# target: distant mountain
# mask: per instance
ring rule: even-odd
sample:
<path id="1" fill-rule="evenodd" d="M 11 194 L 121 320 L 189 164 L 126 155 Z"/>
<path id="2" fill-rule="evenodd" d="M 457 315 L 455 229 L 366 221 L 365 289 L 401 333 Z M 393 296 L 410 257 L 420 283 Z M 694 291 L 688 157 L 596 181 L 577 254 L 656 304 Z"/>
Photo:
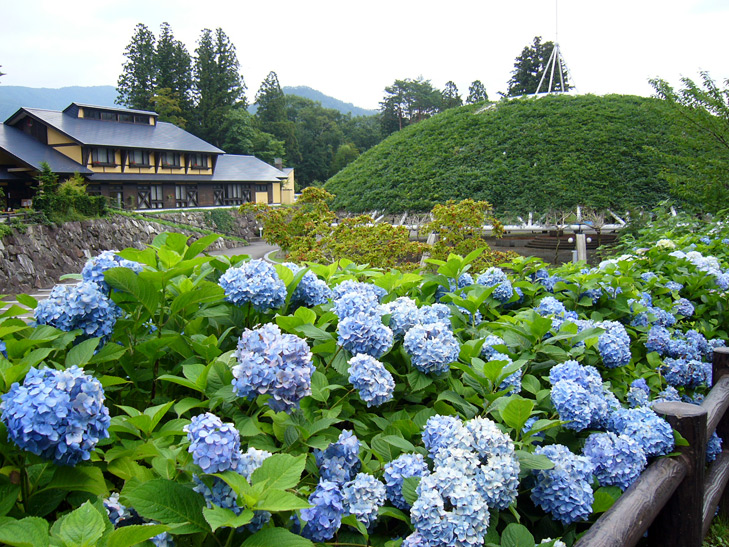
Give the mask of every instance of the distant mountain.
<path id="1" fill-rule="evenodd" d="M 40 108 L 54 110 L 62 110 L 73 102 L 105 106 L 115 106 L 114 102 L 117 96 L 116 88 L 112 86 L 97 86 L 87 87 L 75 86 L 59 88 L 36 88 L 20 86 L 8 86 L 0 84 L 0 121 L 4 122 L 21 107 Z M 374 114 L 378 111 L 363 109 L 336 99 L 306 86 L 283 87 L 284 94 L 296 95 L 320 102 L 323 107 L 335 109 L 343 113 L 350 113 L 354 116 Z"/>
<path id="2" fill-rule="evenodd" d="M 117 95 L 116 88 L 112 86 L 97 86 L 87 87 L 73 86 L 54 89 L 50 88 L 38 88 L 0 85 L 0 121 L 4 121 L 22 107 L 38 108 L 54 110 L 62 110 L 73 102 L 105 106 L 115 106 L 114 101 Z"/>
<path id="3" fill-rule="evenodd" d="M 296 95 L 316 101 L 320 102 L 323 107 L 337 110 L 345 114 L 350 113 L 354 116 L 367 116 L 376 114 L 379 111 L 365 109 L 355 106 L 351 103 L 347 103 L 326 95 L 321 92 L 306 86 L 298 86 L 292 87 L 286 86 L 282 88 L 285 94 L 290 95 Z"/>

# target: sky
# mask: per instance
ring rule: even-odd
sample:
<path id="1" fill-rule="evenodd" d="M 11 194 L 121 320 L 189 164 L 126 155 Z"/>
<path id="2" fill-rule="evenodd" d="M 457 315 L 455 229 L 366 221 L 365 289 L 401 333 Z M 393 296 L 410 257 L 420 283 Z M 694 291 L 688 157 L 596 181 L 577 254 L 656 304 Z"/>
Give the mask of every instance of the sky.
<path id="1" fill-rule="evenodd" d="M 116 85 L 136 23 L 143 23 L 158 36 L 161 22 L 169 22 L 175 36 L 193 53 L 203 28 L 222 28 L 235 45 L 250 103 L 268 72 L 275 71 L 282 86 L 307 86 L 362 108 L 377 109 L 387 87 L 399 79 L 423 77 L 441 90 L 452 79 L 465 99 L 472 81 L 482 80 L 491 99 L 506 91 L 516 56 L 537 36 L 558 42 L 578 93 L 652 95 L 648 79 L 658 76 L 677 86 L 681 76 L 699 79 L 699 71 L 707 70 L 717 82 L 729 78 L 726 35 L 729 24 L 729 0 L 457 0 L 435 2 L 430 0 L 195 0 L 3 0 L 0 46 L 0 85 L 56 88 L 68 86 Z"/>

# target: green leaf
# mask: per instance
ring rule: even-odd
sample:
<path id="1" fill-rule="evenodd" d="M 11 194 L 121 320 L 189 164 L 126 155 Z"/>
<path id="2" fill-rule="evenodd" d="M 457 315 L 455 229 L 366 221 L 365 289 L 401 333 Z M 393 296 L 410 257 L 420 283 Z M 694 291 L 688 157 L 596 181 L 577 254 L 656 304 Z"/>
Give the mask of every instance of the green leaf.
<path id="1" fill-rule="evenodd" d="M 173 300 L 170 310 L 170 315 L 174 316 L 178 314 L 183 310 L 190 306 L 197 308 L 200 304 L 208 302 L 214 302 L 222 299 L 224 295 L 224 291 L 218 284 L 208 283 L 203 286 L 197 286 L 194 290 L 180 294 Z"/>
<path id="2" fill-rule="evenodd" d="M 176 482 L 163 479 L 156 479 L 140 485 L 135 484 L 130 487 L 128 482 L 120 494 L 124 504 L 134 507 L 141 516 L 169 525 L 182 524 L 186 526 L 174 528 L 177 534 L 182 534 L 211 531 L 202 514 L 202 508 L 206 505 L 203 497 L 192 490 Z"/>
<path id="3" fill-rule="evenodd" d="M 50 542 L 47 520 L 37 517 L 27 517 L 20 520 L 14 520 L 0 524 L 0 543 L 13 547 L 48 547 Z"/>
<path id="4" fill-rule="evenodd" d="M 95 364 L 113 361 L 117 361 L 126 353 L 127 349 L 126 347 L 115 344 L 106 344 L 90 359 L 89 363 Z"/>
<path id="5" fill-rule="evenodd" d="M 593 504 L 592 505 L 593 513 L 601 513 L 606 511 L 612 507 L 612 506 L 622 494 L 620 488 L 613 486 L 603 487 L 599 488 L 595 491 Z"/>
<path id="6" fill-rule="evenodd" d="M 513 398 L 501 412 L 502 418 L 507 425 L 520 433 L 524 425 L 530 416 L 534 406 L 534 401 L 521 398 Z"/>
<path id="7" fill-rule="evenodd" d="M 554 464 L 547 456 L 534 454 L 523 450 L 516 450 L 515 452 L 520 464 L 520 468 L 522 471 L 529 470 L 544 470 L 553 468 Z"/>
<path id="8" fill-rule="evenodd" d="M 267 490 L 263 494 L 262 498 L 255 504 L 254 509 L 259 510 L 265 510 L 273 512 L 289 511 L 311 507 L 311 503 L 289 492 L 281 490 Z"/>
<path id="9" fill-rule="evenodd" d="M 383 440 L 392 445 L 397 447 L 406 452 L 411 452 L 415 450 L 415 446 L 404 438 L 393 435 L 387 435 L 382 437 Z"/>
<path id="10" fill-rule="evenodd" d="M 100 342 L 101 338 L 95 337 L 84 341 L 75 346 L 67 353 L 65 362 L 66 368 L 75 365 L 82 367 L 90 361 L 94 354 L 94 353 Z"/>
<path id="11" fill-rule="evenodd" d="M 417 489 L 421 479 L 421 477 L 407 477 L 403 479 L 402 493 L 405 500 L 408 504 L 413 505 L 418 498 Z"/>
<path id="12" fill-rule="evenodd" d="M 196 240 L 195 242 L 191 243 L 189 247 L 185 252 L 183 259 L 185 260 L 189 260 L 194 258 L 205 251 L 211 244 L 218 240 L 221 236 L 217 234 L 210 234 Z"/>
<path id="13" fill-rule="evenodd" d="M 58 536 L 68 547 L 93 547 L 101 537 L 105 530 L 105 523 L 103 517 L 92 504 L 87 501 L 83 505 L 66 516 L 60 524 L 58 532 Z"/>
<path id="14" fill-rule="evenodd" d="M 409 384 L 412 391 L 415 392 L 419 391 L 429 386 L 433 383 L 433 379 L 424 374 L 417 370 L 415 370 L 407 374 L 408 385 Z"/>
<path id="15" fill-rule="evenodd" d="M 506 527 L 501 536 L 501 547 L 523 547 L 527 546 L 531 547 L 535 545 L 535 541 L 533 536 L 525 526 L 517 523 L 511 523 Z"/>
<path id="16" fill-rule="evenodd" d="M 307 539 L 295 534 L 284 528 L 276 527 L 274 528 L 267 528 L 260 531 L 248 538 L 242 543 L 241 547 L 314 547 L 314 543 Z"/>
<path id="17" fill-rule="evenodd" d="M 5 483 L 0 485 L 0 517 L 4 516 L 12 509 L 16 502 L 20 491 L 20 486 L 15 484 Z"/>
<path id="18" fill-rule="evenodd" d="M 274 454 L 264 460 L 261 466 L 255 470 L 251 476 L 251 484 L 254 485 L 265 482 L 267 489 L 279 489 L 284 490 L 296 487 L 304 470 L 306 461 L 306 453 L 296 457 L 287 454 Z"/>
<path id="19" fill-rule="evenodd" d="M 213 508 L 203 508 L 203 515 L 214 533 L 219 528 L 224 527 L 237 528 L 249 523 L 252 519 L 254 515 L 253 511 L 246 509 L 242 511 L 238 516 L 232 510 L 219 507 L 214 504 Z"/>
<path id="20" fill-rule="evenodd" d="M 102 471 L 97 467 L 79 465 L 74 467 L 59 466 L 47 488 L 54 488 L 72 492 L 77 491 L 87 492 L 99 496 L 104 496 L 108 494 L 108 490 L 104 478 Z"/>
<path id="21" fill-rule="evenodd" d="M 170 530 L 169 526 L 158 524 L 152 525 L 132 525 L 119 528 L 113 531 L 106 540 L 106 547 L 132 547 L 141 543 L 157 535 Z"/>
<path id="22" fill-rule="evenodd" d="M 159 304 L 160 298 L 160 294 L 155 288 L 155 284 L 146 279 L 141 278 L 145 272 L 138 274 L 127 268 L 119 267 L 121 268 L 112 268 L 104 272 L 104 277 L 107 284 L 114 289 L 129 293 L 135 297 L 147 311 L 150 315 L 154 315 Z"/>

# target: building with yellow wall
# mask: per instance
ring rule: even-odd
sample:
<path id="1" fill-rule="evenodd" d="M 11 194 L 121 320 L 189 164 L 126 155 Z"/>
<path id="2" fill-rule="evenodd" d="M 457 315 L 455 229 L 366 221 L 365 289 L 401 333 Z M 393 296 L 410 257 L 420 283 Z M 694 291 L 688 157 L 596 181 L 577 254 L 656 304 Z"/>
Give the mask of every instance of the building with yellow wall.
<path id="1" fill-rule="evenodd" d="M 62 180 L 76 172 L 85 178 L 89 193 L 108 197 L 115 204 L 130 209 L 149 209 L 239 205 L 248 202 L 276 204 L 293 203 L 294 178 L 292 169 L 283 169 L 282 165 L 272 166 L 255 157 L 229 154 L 170 123 L 159 121 L 155 112 L 72 103 L 62 111 L 27 108 L 21 108 L 0 126 L 0 187 L 4 190 L 8 206 L 15 208 L 26 205 L 33 195 L 37 175 L 45 161 Z"/>

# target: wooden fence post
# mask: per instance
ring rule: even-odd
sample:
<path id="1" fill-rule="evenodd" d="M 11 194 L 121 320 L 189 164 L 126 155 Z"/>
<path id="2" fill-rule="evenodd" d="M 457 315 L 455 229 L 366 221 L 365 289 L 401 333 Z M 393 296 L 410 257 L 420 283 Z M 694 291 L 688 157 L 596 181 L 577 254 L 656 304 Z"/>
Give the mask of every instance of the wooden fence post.
<path id="1" fill-rule="evenodd" d="M 729 374 L 729 348 L 725 347 L 714 348 L 714 353 L 712 366 L 713 374 L 712 382 L 715 384 L 724 376 Z M 729 413 L 727 413 L 720 419 L 716 428 L 716 432 L 723 442 L 723 449 L 729 448 Z M 729 489 L 726 489 L 719 502 L 719 512 L 725 518 L 729 517 Z"/>
<path id="2" fill-rule="evenodd" d="M 703 540 L 703 508 L 705 455 L 707 438 L 706 434 L 707 414 L 706 410 L 699 406 L 687 403 L 675 402 L 667 402 L 654 405 L 652 410 L 664 416 L 671 426 L 679 432 L 688 442 L 688 446 L 675 447 L 680 454 L 677 458 L 687 467 L 687 475 L 652 524 L 648 532 L 648 544 L 657 547 L 701 547 Z"/>

